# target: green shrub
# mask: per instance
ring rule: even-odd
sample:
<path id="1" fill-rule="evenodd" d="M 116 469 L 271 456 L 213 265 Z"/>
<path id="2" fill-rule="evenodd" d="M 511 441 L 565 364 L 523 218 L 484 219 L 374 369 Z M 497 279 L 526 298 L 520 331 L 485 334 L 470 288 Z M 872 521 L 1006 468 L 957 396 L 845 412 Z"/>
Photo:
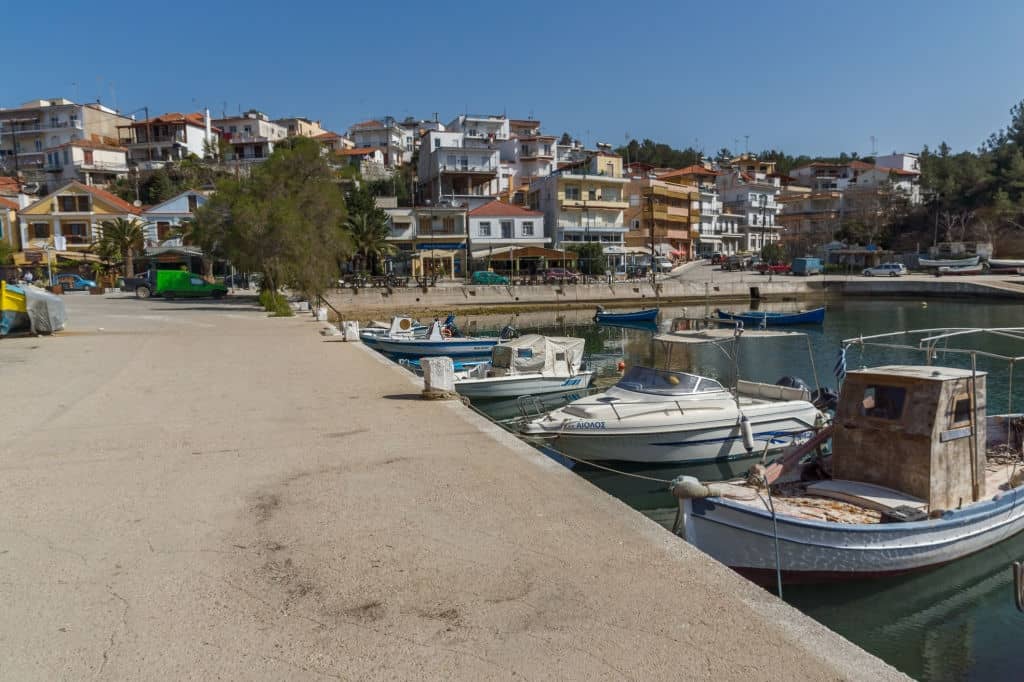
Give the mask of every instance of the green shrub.
<path id="1" fill-rule="evenodd" d="M 286 297 L 266 289 L 259 294 L 259 304 L 269 313 L 274 317 L 289 317 L 295 315 L 290 307 Z"/>

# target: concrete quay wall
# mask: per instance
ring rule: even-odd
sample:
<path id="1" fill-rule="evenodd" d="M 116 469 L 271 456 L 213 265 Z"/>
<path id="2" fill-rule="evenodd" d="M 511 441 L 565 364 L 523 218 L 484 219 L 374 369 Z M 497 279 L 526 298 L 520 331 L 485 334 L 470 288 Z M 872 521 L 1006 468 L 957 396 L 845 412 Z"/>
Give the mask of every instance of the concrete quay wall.
<path id="1" fill-rule="evenodd" d="M 620 302 L 625 305 L 649 304 L 656 300 L 686 302 L 702 301 L 706 298 L 724 300 L 745 300 L 751 298 L 751 288 L 756 287 L 761 297 L 770 299 L 795 298 L 822 292 L 820 281 L 802 278 L 775 278 L 771 281 L 756 279 L 707 282 L 689 280 L 671 280 L 658 283 L 657 293 L 652 283 L 602 283 L 598 284 L 513 286 L 497 285 L 462 285 L 403 289 L 371 288 L 356 290 L 347 289 L 333 292 L 326 297 L 329 304 L 339 311 L 360 310 L 402 310 L 510 306 L 579 307 L 600 304 L 613 306 Z"/>

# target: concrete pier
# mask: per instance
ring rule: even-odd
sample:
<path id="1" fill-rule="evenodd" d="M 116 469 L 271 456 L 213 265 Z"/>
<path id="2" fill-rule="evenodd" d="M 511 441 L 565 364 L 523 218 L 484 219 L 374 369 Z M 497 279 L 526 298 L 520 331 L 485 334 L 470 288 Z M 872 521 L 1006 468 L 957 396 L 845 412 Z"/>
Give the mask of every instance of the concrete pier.
<path id="1" fill-rule="evenodd" d="M 0 455 L 0 600 L 0 677 L 7 679 L 567 679 L 898 679 L 896 671 L 751 584 L 456 402 L 422 401 L 413 376 L 362 347 L 319 335 L 313 317 L 269 318 L 244 301 L 171 301 L 68 295 L 69 330 L 55 337 L 0 339 L 0 384 L 7 390 Z"/>

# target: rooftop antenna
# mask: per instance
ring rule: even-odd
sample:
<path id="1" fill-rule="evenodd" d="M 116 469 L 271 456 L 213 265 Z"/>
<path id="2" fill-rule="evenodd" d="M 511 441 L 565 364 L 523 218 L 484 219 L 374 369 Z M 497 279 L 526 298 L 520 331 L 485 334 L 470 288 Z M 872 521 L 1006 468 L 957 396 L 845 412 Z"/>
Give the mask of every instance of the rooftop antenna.
<path id="1" fill-rule="evenodd" d="M 745 141 L 745 154 L 749 155 L 749 134 L 745 134 L 747 135 L 744 135 Z"/>
<path id="2" fill-rule="evenodd" d="M 77 104 L 79 99 L 78 90 L 78 85 L 77 81 L 71 83 L 74 93 L 74 100 Z"/>
<path id="3" fill-rule="evenodd" d="M 870 138 L 871 143 L 872 157 L 877 156 L 877 138 L 873 134 Z"/>
<path id="4" fill-rule="evenodd" d="M 222 101 L 222 118 L 226 118 L 226 108 L 227 104 L 226 101 Z"/>
<path id="5" fill-rule="evenodd" d="M 114 82 L 110 82 L 109 84 L 111 96 L 111 104 L 112 108 L 116 111 L 117 107 L 116 106 L 116 91 Z"/>

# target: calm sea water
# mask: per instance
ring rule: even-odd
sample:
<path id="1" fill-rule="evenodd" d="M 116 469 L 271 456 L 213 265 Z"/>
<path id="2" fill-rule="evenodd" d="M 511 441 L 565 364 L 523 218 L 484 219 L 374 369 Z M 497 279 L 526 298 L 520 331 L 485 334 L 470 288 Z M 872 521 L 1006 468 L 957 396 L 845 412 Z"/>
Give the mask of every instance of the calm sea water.
<path id="1" fill-rule="evenodd" d="M 939 569 L 912 576 L 824 586 L 788 586 L 784 596 L 791 604 L 913 677 L 928 680 L 964 679 L 971 680 L 1024 679 L 1024 614 L 1015 611 L 1010 562 L 1024 559 L 1023 534 L 980 553 Z M 842 339 L 899 330 L 945 327 L 1024 326 L 1024 307 L 1016 303 L 986 303 L 971 301 L 857 300 L 830 304 L 823 328 L 800 328 L 808 334 L 800 340 L 761 339 L 744 341 L 740 353 L 740 376 L 773 383 L 782 376 L 799 376 L 811 384 L 835 386 L 833 371 Z M 582 337 L 599 374 L 598 385 L 615 383 L 618 361 L 671 366 L 730 381 L 735 372 L 734 364 L 712 347 L 669 354 L 653 339 L 654 331 L 593 325 L 589 310 L 560 313 L 533 313 L 514 316 L 511 322 L 522 331 Z M 579 465 L 574 470 L 581 476 L 663 524 L 670 523 L 676 504 L 664 485 Z M 630 466 L 629 471 L 665 480 L 685 472 L 706 480 L 726 478 L 747 470 L 750 461 L 729 464 L 682 467 Z M 1005 363 L 978 360 L 979 368 L 991 370 L 988 385 L 989 413 L 1005 412 L 1010 401 Z M 898 351 L 861 353 L 850 351 L 847 368 L 896 362 L 920 362 L 923 358 Z M 515 401 L 478 405 L 496 420 L 512 419 L 520 413 Z M 703 315 L 703 306 L 663 309 L 664 319 Z M 497 329 L 510 321 L 508 316 L 471 319 L 480 330 Z M 1024 409 L 1024 392 L 1014 389 L 1013 409 Z M 942 363 L 969 367 L 969 360 L 943 356 Z M 997 352 L 1012 352 L 1008 345 L 995 343 L 986 347 Z M 797 309 L 796 303 L 765 307 L 770 310 Z M 1017 376 L 1013 385 L 1022 386 L 1024 376 Z"/>

